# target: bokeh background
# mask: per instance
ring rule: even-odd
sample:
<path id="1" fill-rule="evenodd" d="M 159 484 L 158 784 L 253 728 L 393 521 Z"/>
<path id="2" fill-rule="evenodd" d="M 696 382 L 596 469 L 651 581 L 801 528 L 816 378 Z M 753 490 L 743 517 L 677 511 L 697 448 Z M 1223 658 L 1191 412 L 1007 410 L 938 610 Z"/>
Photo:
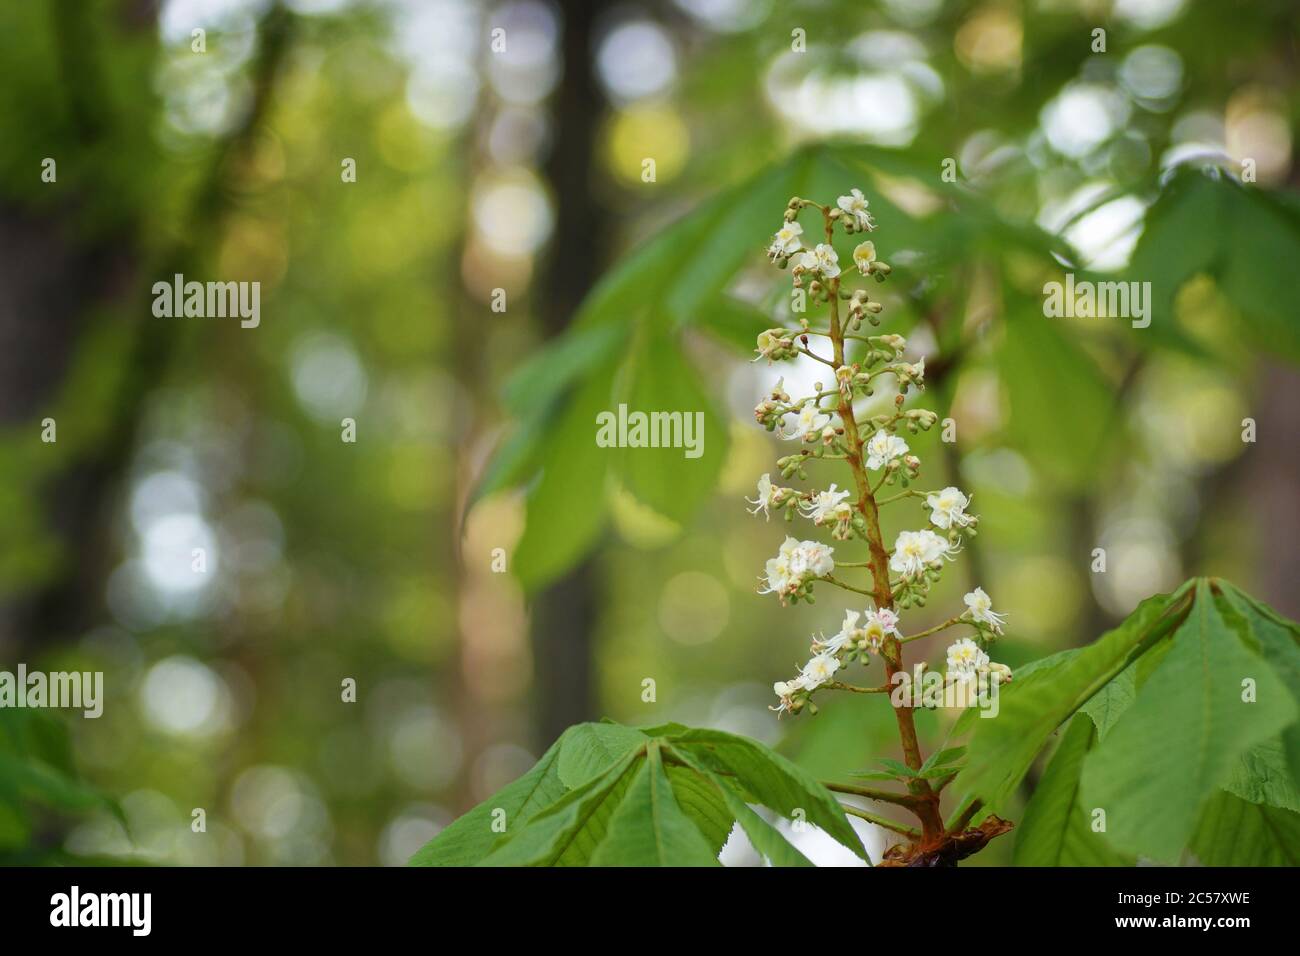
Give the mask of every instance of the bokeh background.
<path id="1" fill-rule="evenodd" d="M 881 255 L 896 266 L 885 317 L 928 359 L 927 404 L 960 422 L 956 445 L 917 441 L 930 480 L 971 490 L 982 527 L 917 627 L 981 583 L 1013 623 L 999 656 L 1012 665 L 1093 639 L 1143 598 L 1196 574 L 1222 574 L 1291 617 L 1300 617 L 1300 385 L 1294 273 L 1300 248 L 1295 147 L 1300 9 L 1291 0 L 991 0 L 552 2 L 537 0 L 37 0 L 0 7 L 0 667 L 105 672 L 104 716 L 0 711 L 0 861 L 128 861 L 171 864 L 400 864 L 445 823 L 523 771 L 566 725 L 583 719 L 711 724 L 769 741 L 825 777 L 861 768 L 896 745 L 891 715 L 860 700 L 831 701 L 816 719 L 775 720 L 769 686 L 805 654 L 809 633 L 837 628 L 845 600 L 781 612 L 753 588 L 785 529 L 748 516 L 742 498 L 781 451 L 753 422 L 751 407 L 779 373 L 810 382 L 816 370 L 749 364 L 742 342 L 782 313 L 762 252 L 795 182 L 816 186 L 823 202 L 857 184 L 871 197 Z M 641 300 L 683 289 L 667 388 L 700 389 L 712 412 L 707 474 L 665 508 L 580 456 L 555 459 L 571 393 L 629 360 L 641 338 L 587 348 L 574 314 L 599 277 L 668 223 L 695 214 L 684 256 L 636 266 Z M 1153 281 L 1168 307 L 1146 331 L 1116 319 L 1044 320 L 1040 286 L 1065 268 Z M 174 275 L 262 282 L 262 323 L 152 317 L 150 285 Z M 729 262 L 700 286 L 691 264 Z M 943 738 L 944 716 L 926 716 L 927 744 Z M 357 442 L 340 441 L 341 419 L 357 421 Z M 190 570 L 194 547 L 207 551 L 208 573 Z M 1107 573 L 1089 571 L 1096 547 L 1107 550 Z M 206 810 L 207 833 L 191 831 L 192 809 Z M 686 468 L 679 452 L 644 467 Z M 1258 441 L 1242 442 L 1242 419 L 1256 421 Z M 1246 158 L 1257 181 L 1236 188 Z"/>

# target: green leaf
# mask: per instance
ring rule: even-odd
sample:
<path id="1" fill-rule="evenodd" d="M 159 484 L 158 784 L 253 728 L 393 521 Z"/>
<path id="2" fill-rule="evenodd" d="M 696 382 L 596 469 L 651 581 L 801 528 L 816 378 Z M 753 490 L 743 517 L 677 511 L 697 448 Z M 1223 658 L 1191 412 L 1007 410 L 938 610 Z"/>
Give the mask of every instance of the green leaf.
<path id="1" fill-rule="evenodd" d="M 514 553 L 514 571 L 525 588 L 533 591 L 559 576 L 585 553 L 602 531 L 607 515 L 605 488 L 609 461 L 608 451 L 595 445 L 596 415 L 611 408 L 612 373 L 606 372 L 588 380 L 572 398 L 547 441 L 543 454 L 542 477 L 527 499 L 527 524 Z"/>
<path id="2" fill-rule="evenodd" d="M 607 833 L 591 857 L 592 866 L 717 866 L 717 851 L 712 849 L 696 827 L 680 808 L 663 764 L 658 741 L 648 745 L 646 759 L 609 821 Z"/>
<path id="3" fill-rule="evenodd" d="M 776 327 L 781 324 L 758 308 L 727 295 L 723 295 L 703 308 L 698 324 L 718 339 L 752 360 L 755 356 L 757 338 L 760 333 L 770 328 Z"/>
<path id="4" fill-rule="evenodd" d="M 869 859 L 858 837 L 837 801 L 817 780 L 795 765 L 757 742 L 720 731 L 694 729 L 671 738 L 674 748 L 688 752 L 713 772 L 733 774 L 737 785 L 757 801 L 789 818 L 802 811 L 807 822 L 817 825 L 864 860 Z"/>
<path id="5" fill-rule="evenodd" d="M 577 724 L 565 733 L 557 767 L 559 778 L 567 789 L 574 789 L 601 775 L 637 748 L 645 745 L 650 738 L 639 730 L 611 722 Z"/>
<path id="6" fill-rule="evenodd" d="M 1200 863 L 1209 866 L 1300 866 L 1300 814 L 1286 810 L 1252 803 L 1220 790 L 1206 802 L 1190 844 L 1190 849 Z"/>
<path id="7" fill-rule="evenodd" d="M 942 769 L 964 756 L 966 752 L 964 745 L 935 751 L 924 761 L 918 774 L 923 776 L 929 771 L 936 769 Z"/>
<path id="8" fill-rule="evenodd" d="M 1273 736 L 1297 718 L 1296 706 L 1287 690 L 1263 659 L 1250 652 L 1221 616 L 1207 582 L 1199 581 L 1191 611 L 1175 633 L 1171 648 L 1138 692 L 1137 698 L 1085 764 L 1082 779 L 1086 804 L 1106 809 L 1109 838 L 1115 846 L 1159 860 L 1174 861 L 1188 841 L 1205 802 L 1225 783 L 1244 752 Z M 1259 698 L 1254 702 L 1242 701 L 1242 680 L 1255 679 Z"/>
<path id="9" fill-rule="evenodd" d="M 1243 753 L 1224 786 L 1225 790 L 1249 802 L 1300 812 L 1300 791 L 1287 763 L 1281 737 L 1260 744 Z"/>
<path id="10" fill-rule="evenodd" d="M 615 455 L 618 476 L 624 487 L 638 500 L 677 523 L 685 521 L 714 488 L 727 453 L 728 425 L 717 413 L 711 398 L 703 389 L 699 374 L 689 363 L 679 343 L 662 331 L 645 336 L 637 345 L 629 368 L 630 380 L 625 400 L 630 412 L 667 413 L 673 443 L 667 447 L 630 447 L 604 453 Z M 685 448 L 688 433 L 696 447 Z"/>
<path id="11" fill-rule="evenodd" d="M 1010 316 L 997 359 L 1009 401 L 1008 437 L 1034 465 L 1047 472 L 1056 486 L 1081 490 L 1091 487 L 1110 453 L 1115 454 L 1117 434 L 1109 426 L 1108 409 L 1113 405 L 1114 387 L 1090 357 L 1060 325 L 1060 320 L 1044 318 L 1040 312 Z M 1069 401 L 1059 401 L 1061 394 L 1069 394 Z"/>
<path id="12" fill-rule="evenodd" d="M 756 850 L 777 867 L 812 867 L 812 863 L 799 851 L 774 827 L 753 810 L 732 788 L 724 778 L 708 770 L 697 761 L 686 751 L 673 748 L 669 751 L 674 757 L 681 760 L 710 782 L 714 790 L 724 802 L 731 816 L 741 827 Z"/>
<path id="13" fill-rule="evenodd" d="M 701 833 L 710 848 L 712 856 L 716 858 L 732 832 L 736 819 L 723 795 L 719 793 L 711 781 L 692 768 L 675 764 L 666 764 L 666 772 L 679 806 L 682 811 Z"/>
<path id="14" fill-rule="evenodd" d="M 572 727 L 556 741 L 530 771 L 466 813 L 443 830 L 411 858 L 410 866 L 462 866 L 475 864 L 487 856 L 503 837 L 493 826 L 503 810 L 507 834 L 523 827 L 532 816 L 564 797 L 567 791 L 558 774 L 558 758 Z"/>
<path id="15" fill-rule="evenodd" d="M 1290 689 L 1293 698 L 1300 706 L 1300 625 L 1283 618 L 1266 605 L 1253 599 L 1225 581 L 1216 581 L 1220 594 L 1219 605 L 1226 621 L 1237 629 L 1239 635 L 1247 645 L 1262 656 Z M 1300 780 L 1300 721 L 1283 730 L 1282 741 L 1291 777 Z"/>
<path id="16" fill-rule="evenodd" d="M 1280 197 L 1256 186 L 1246 187 L 1229 177 L 1185 167 L 1179 170 L 1147 213 L 1143 231 L 1130 262 L 1128 278 L 1152 283 L 1153 312 L 1150 332 L 1167 344 L 1183 348 L 1187 339 L 1175 323 L 1174 306 L 1178 291 L 1188 280 L 1203 272 L 1215 278 L 1229 301 L 1239 310 L 1251 336 L 1261 347 L 1294 361 L 1300 361 L 1300 329 L 1294 321 L 1294 284 L 1292 275 L 1275 264 L 1300 259 L 1300 218 Z M 1216 338 L 1234 338 L 1235 329 L 1215 329 Z"/>
<path id="17" fill-rule="evenodd" d="M 1137 665 L 1135 664 L 1122 671 L 1088 700 L 1080 709 L 1094 721 L 1099 739 L 1104 739 L 1119 718 L 1128 708 L 1136 697 L 1137 690 L 1136 685 Z"/>
<path id="18" fill-rule="evenodd" d="M 1135 659 L 1175 628 L 1190 601 L 1185 588 L 1171 596 L 1161 595 L 1144 600 L 1128 619 L 1087 647 L 1056 656 L 1051 665 L 1018 672 L 1014 681 L 999 691 L 999 712 L 995 718 L 973 720 L 975 728 L 968 746 L 967 765 L 951 787 L 961 796 L 960 803 L 980 798 L 989 812 L 998 810 L 1017 786 L 1052 733 L 1079 708 Z"/>
<path id="19" fill-rule="evenodd" d="M 901 778 L 914 778 L 920 775 L 918 772 L 905 764 L 897 760 L 886 758 L 883 758 L 877 761 L 896 777 Z"/>
<path id="20" fill-rule="evenodd" d="M 478 864 L 483 866 L 587 866 L 605 837 L 612 820 L 627 791 L 645 767 L 645 750 L 637 750 L 627 755 L 602 775 L 569 792 L 554 804 L 537 814 Z"/>
<path id="21" fill-rule="evenodd" d="M 1036 786 L 1018 827 L 1013 862 L 1017 866 L 1130 866 L 1135 861 L 1114 851 L 1101 833 L 1093 832 L 1090 812 L 1079 801 L 1079 779 L 1084 759 L 1098 734 L 1087 716 L 1077 714 L 1071 721 L 1056 751 Z"/>

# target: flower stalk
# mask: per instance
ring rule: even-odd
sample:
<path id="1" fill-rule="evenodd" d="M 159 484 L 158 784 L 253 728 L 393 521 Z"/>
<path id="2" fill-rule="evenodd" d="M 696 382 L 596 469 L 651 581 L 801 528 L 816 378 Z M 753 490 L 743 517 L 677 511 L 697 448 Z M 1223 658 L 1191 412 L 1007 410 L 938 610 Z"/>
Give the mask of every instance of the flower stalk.
<path id="1" fill-rule="evenodd" d="M 937 846 L 955 833 L 944 825 L 940 807 L 941 791 L 956 772 L 922 776 L 925 760 L 915 727 L 913 697 L 890 692 L 907 682 L 903 645 L 958 625 L 971 626 L 975 637 L 959 640 L 948 649 L 944 686 L 1009 681 L 1010 670 L 990 661 L 984 647 L 1002 632 L 1004 620 L 980 587 L 965 596 L 966 611 L 905 637 L 899 629 L 899 613 L 923 605 L 946 564 L 977 531 L 978 518 L 966 511 L 971 499 L 954 486 L 927 493 L 914 488 L 922 462 L 911 452 L 903 435 L 930 428 L 939 417 L 927 409 L 906 409 L 908 392 L 924 389 L 924 356 L 915 362 L 903 361 L 907 341 L 898 334 L 862 334 L 863 322 L 877 327 L 884 307 L 861 288 L 851 289 L 834 246 L 837 230 L 850 234 L 875 231 L 876 225 L 862 191 L 854 189 L 830 206 L 794 196 L 768 249 L 769 258 L 782 269 L 791 267 L 794 288 L 803 289 L 809 302 L 826 306 L 824 329 L 801 317 L 799 329 L 773 328 L 758 336 L 758 355 L 771 363 L 809 357 L 833 370 L 831 387 L 818 383 L 809 397 L 791 398 L 781 381 L 755 409 L 755 420 L 784 439 L 801 442 L 803 449 L 778 461 L 781 480 L 808 479 L 804 466 L 810 460 L 843 461 L 853 482 L 849 488 L 805 491 L 773 484 L 769 474 L 760 478 L 753 513 L 781 510 L 788 521 L 802 515 L 840 542 L 858 542 L 867 552 L 860 560 L 836 560 L 832 546 L 787 536 L 777 556 L 766 563 L 762 593 L 775 593 L 782 604 L 812 603 L 815 584 L 821 581 L 872 601 L 865 613 L 849 609 L 838 634 L 813 638 L 812 657 L 793 680 L 775 683 L 779 714 L 817 713 L 812 696 L 823 690 L 885 696 L 893 705 L 906 772 L 897 776 L 907 793 L 831 784 L 833 790 L 895 803 L 916 815 L 919 831 L 847 806 L 846 811 L 903 834 L 920 848 Z M 891 549 L 882 530 L 882 507 L 919 498 L 930 512 L 927 528 L 899 533 Z M 869 240 L 856 245 L 851 260 L 858 276 L 883 282 L 892 271 Z M 857 663 L 868 665 L 879 656 L 886 680 L 879 686 L 863 686 L 836 679 L 839 670 Z M 892 384 L 892 412 L 861 418 L 855 403 Z M 820 212 L 822 241 L 805 248 L 799 214 L 809 207 Z M 813 351 L 807 344 L 810 334 L 829 340 L 830 358 Z M 866 570 L 870 580 L 860 584 L 844 579 L 843 570 Z M 963 814 L 956 821 L 963 829 L 971 819 Z"/>

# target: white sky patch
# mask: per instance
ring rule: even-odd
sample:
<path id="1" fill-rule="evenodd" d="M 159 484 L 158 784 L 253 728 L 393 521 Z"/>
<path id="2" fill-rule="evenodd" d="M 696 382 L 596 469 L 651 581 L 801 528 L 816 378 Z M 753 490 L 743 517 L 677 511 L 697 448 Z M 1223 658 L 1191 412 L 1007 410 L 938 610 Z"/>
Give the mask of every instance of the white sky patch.
<path id="1" fill-rule="evenodd" d="M 1075 83 L 1066 86 L 1055 98 L 1045 105 L 1040 115 L 1040 124 L 1050 144 L 1058 153 L 1076 159 L 1086 156 L 1107 140 L 1127 122 L 1131 109 L 1128 99 L 1110 87 L 1096 84 Z"/>
<path id="2" fill-rule="evenodd" d="M 219 556 L 216 537 L 212 529 L 200 515 L 180 513 L 165 516 L 150 522 L 141 536 L 141 559 L 147 580 L 158 592 L 187 593 L 205 589 L 214 579 Z M 194 567 L 196 549 L 201 551 L 206 571 L 196 571 Z"/>
<path id="3" fill-rule="evenodd" d="M 1091 206 L 1113 186 L 1104 182 L 1094 182 L 1081 187 L 1063 201 L 1046 205 L 1038 218 L 1039 225 L 1050 232 L 1059 233 L 1079 252 L 1084 266 L 1100 271 L 1121 270 L 1128 262 L 1141 231 L 1146 208 L 1144 202 L 1133 196 L 1119 196 L 1069 222 L 1081 211 Z"/>
<path id="4" fill-rule="evenodd" d="M 1115 0 L 1111 13 L 1118 19 L 1143 30 L 1154 30 L 1171 22 L 1182 13 L 1186 0 Z"/>
<path id="5" fill-rule="evenodd" d="M 821 135 L 854 134 L 883 145 L 904 146 L 912 141 L 918 130 L 920 107 L 917 88 L 899 71 L 840 74 L 808 72 L 809 56 L 790 52 L 778 57 L 769 68 L 765 80 L 765 92 L 769 101 L 785 121 L 795 128 Z"/>
<path id="6" fill-rule="evenodd" d="M 221 677 L 205 664 L 189 656 L 175 655 L 156 662 L 149 670 L 140 686 L 139 695 L 143 715 L 154 728 L 172 736 L 208 738 L 229 728 L 232 709 L 229 691 Z"/>
<path id="7" fill-rule="evenodd" d="M 773 0 L 674 0 L 676 6 L 710 29 L 720 33 L 734 33 L 746 31 L 761 22 L 771 10 Z"/>
<path id="8" fill-rule="evenodd" d="M 1173 50 L 1167 47 L 1155 45 L 1146 45 L 1133 50 L 1124 58 L 1119 71 L 1119 80 L 1124 89 L 1150 109 L 1165 105 L 1182 89 L 1184 71 L 1181 57 Z"/>
<path id="9" fill-rule="evenodd" d="M 534 175 L 527 168 L 519 167 L 514 169 L 493 171 L 480 176 L 474 186 L 471 201 L 471 216 L 476 229 L 486 245 L 501 256 L 519 256 L 533 253 L 544 244 L 553 229 L 554 219 L 549 199 Z"/>
<path id="10" fill-rule="evenodd" d="M 491 29 L 505 29 L 506 51 L 489 55 L 484 59 L 489 82 L 496 94 L 507 102 L 517 105 L 533 105 L 541 102 L 554 88 L 560 76 L 560 64 L 557 54 L 558 26 L 554 12 L 549 6 L 534 2 L 514 2 L 494 10 L 491 16 Z"/>
<path id="11" fill-rule="evenodd" d="M 669 35 L 658 25 L 648 20 L 634 20 L 615 26 L 600 41 L 596 59 L 598 77 L 612 99 L 621 104 L 664 93 L 677 78 L 677 55 Z"/>
<path id="12" fill-rule="evenodd" d="M 329 333 L 312 333 L 294 344 L 290 357 L 292 383 L 297 398 L 307 412 L 318 421 L 338 424 L 344 416 L 356 418 L 360 413 L 368 390 L 368 377 L 356 352 L 346 340 Z"/>

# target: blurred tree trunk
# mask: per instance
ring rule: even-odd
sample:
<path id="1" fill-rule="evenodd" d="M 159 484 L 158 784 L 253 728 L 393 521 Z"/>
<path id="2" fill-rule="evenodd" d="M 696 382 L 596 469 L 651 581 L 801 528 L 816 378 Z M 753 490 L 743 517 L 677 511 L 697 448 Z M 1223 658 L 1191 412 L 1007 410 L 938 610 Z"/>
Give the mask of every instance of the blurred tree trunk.
<path id="1" fill-rule="evenodd" d="M 127 369 L 112 404 L 102 437 L 77 450 L 44 484 L 40 504 L 48 529 L 63 551 L 63 562 L 53 576 L 19 598 L 0 604 L 0 643 L 20 658 L 27 648 L 72 637 L 96 621 L 102 611 L 103 587 L 111 559 L 110 508 L 135 448 L 138 423 L 148 394 L 164 377 L 180 333 L 180 324 L 149 322 L 148 293 L 154 277 L 185 271 L 199 253 L 197 240 L 187 237 L 149 263 L 139 261 L 136 220 L 127 218 L 108 236 L 81 250 L 62 237 L 73 230 L 60 217 L 50 223 L 0 209 L 0 247 L 5 263 L 0 269 L 0 365 L 0 420 L 20 420 L 37 414 L 58 393 L 80 338 L 76 334 L 83 314 L 97 307 L 122 306 L 121 320 L 136 323 L 133 343 L 122 359 Z M 251 71 L 252 99 L 244 121 L 214 147 L 207 175 L 194 196 L 185 237 L 213 235 L 232 201 L 225 182 L 232 160 L 249 147 L 266 113 L 291 32 L 292 18 L 278 3 L 269 10 L 259 28 L 261 46 Z M 96 32 L 71 15 L 53 17 L 57 48 L 63 52 L 72 114 L 78 118 L 77 133 L 83 146 L 101 135 L 102 116 L 83 101 L 103 83 L 82 62 L 98 62 L 85 37 Z M 120 21 L 124 30 L 155 30 L 149 10 L 138 6 Z M 76 220 L 75 202 L 63 211 L 69 223 Z M 69 440 L 76 428 L 60 432 Z"/>
<path id="2" fill-rule="evenodd" d="M 550 247 L 550 259 L 536 290 L 543 326 L 549 338 L 562 333 L 601 271 L 605 212 L 593 196 L 593 183 L 597 125 L 604 105 L 593 71 L 592 44 L 598 4 L 569 4 L 565 6 L 562 45 L 563 77 L 553 102 L 554 147 L 545 169 L 556 207 L 556 224 Z M 595 561 L 589 557 L 536 598 L 531 615 L 531 634 L 536 680 L 536 741 L 539 747 L 546 747 L 568 726 L 595 716 L 593 669 L 598 589 Z"/>
<path id="3" fill-rule="evenodd" d="M 1300 569 L 1297 565 L 1296 542 L 1300 540 L 1300 508 L 1297 491 L 1300 486 L 1300 446 L 1295 439 L 1300 433 L 1300 371 L 1277 362 L 1268 362 L 1259 375 L 1264 382 L 1263 399 L 1257 407 L 1257 443 L 1248 446 L 1243 459 L 1246 496 L 1253 505 L 1252 520 L 1256 523 L 1259 545 L 1255 558 L 1260 589 L 1257 596 L 1282 614 L 1294 620 L 1300 620 L 1300 591 L 1297 587 Z M 1240 494 L 1244 486 L 1238 485 L 1233 491 Z"/>

